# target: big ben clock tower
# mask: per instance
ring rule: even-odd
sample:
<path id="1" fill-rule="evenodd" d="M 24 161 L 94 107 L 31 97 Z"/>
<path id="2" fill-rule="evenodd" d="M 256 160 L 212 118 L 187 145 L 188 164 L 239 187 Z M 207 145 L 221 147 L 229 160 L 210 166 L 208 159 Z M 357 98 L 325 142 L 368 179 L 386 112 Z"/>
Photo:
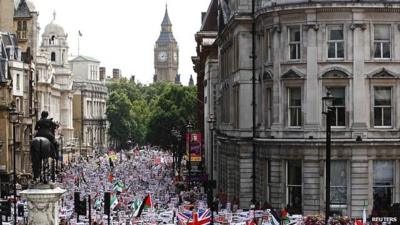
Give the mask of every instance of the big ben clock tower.
<path id="1" fill-rule="evenodd" d="M 169 18 L 167 9 L 166 7 L 164 18 L 161 25 L 161 30 L 160 35 L 155 45 L 154 52 L 155 79 L 157 81 L 162 81 L 175 82 L 175 78 L 178 74 L 179 56 L 179 51 L 177 43 L 173 35 L 172 30 L 172 24 Z"/>

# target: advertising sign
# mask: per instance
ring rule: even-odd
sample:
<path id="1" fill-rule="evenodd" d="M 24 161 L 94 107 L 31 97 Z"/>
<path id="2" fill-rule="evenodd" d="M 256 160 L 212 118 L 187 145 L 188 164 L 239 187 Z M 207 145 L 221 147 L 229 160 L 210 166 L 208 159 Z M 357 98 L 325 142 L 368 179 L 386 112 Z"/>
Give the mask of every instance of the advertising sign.
<path id="1" fill-rule="evenodd" d="M 186 135 L 187 156 L 189 153 L 189 149 L 191 153 L 190 156 L 190 160 L 193 162 L 198 162 L 202 161 L 202 156 L 201 147 L 202 149 L 201 142 L 201 133 L 199 132 L 195 132 L 190 135 L 189 134 L 188 132 Z"/>

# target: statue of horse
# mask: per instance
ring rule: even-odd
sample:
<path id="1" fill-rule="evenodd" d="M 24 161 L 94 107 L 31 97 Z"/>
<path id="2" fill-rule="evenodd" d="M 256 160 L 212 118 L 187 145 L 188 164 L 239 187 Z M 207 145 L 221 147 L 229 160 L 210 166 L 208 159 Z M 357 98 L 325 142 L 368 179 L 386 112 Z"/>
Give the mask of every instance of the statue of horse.
<path id="1" fill-rule="evenodd" d="M 51 142 L 47 138 L 43 137 L 34 137 L 31 143 L 31 158 L 33 174 L 33 181 L 36 182 L 38 181 L 45 184 L 48 182 L 49 167 L 48 158 L 53 158 L 52 163 L 51 174 L 53 182 L 55 181 L 55 172 L 56 166 L 54 165 L 54 161 L 58 162 L 57 161 L 58 157 L 59 157 L 58 152 Z"/>

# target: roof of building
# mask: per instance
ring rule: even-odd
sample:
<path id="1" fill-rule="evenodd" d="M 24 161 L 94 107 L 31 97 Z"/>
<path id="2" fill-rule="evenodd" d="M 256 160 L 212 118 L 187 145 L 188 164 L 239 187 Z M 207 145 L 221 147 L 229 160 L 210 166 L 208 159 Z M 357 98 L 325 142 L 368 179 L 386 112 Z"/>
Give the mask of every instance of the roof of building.
<path id="1" fill-rule="evenodd" d="M 172 43 L 170 42 L 176 43 L 176 41 L 171 30 L 172 24 L 169 17 L 167 7 L 166 8 L 164 18 L 161 25 L 162 27 L 162 31 L 161 29 L 160 35 L 156 43 L 159 44 L 168 43 Z"/>
<path id="2" fill-rule="evenodd" d="M 47 25 L 46 26 L 44 30 L 43 36 L 48 36 L 52 35 L 61 36 L 66 36 L 66 34 L 63 27 L 55 23 L 55 21 L 56 13 L 54 12 L 53 16 L 53 20 Z"/>
<path id="3" fill-rule="evenodd" d="M 218 0 L 212 0 L 207 11 L 202 19 L 202 22 L 201 31 L 217 31 L 218 29 L 217 19 L 218 17 Z"/>
<path id="4" fill-rule="evenodd" d="M 35 6 L 33 2 L 30 0 L 17 0 L 15 3 L 15 10 L 14 17 L 17 18 L 31 18 L 31 12 L 35 12 L 37 11 Z"/>
<path id="5" fill-rule="evenodd" d="M 157 41 L 157 44 L 163 43 L 167 43 L 176 42 L 175 38 L 174 37 L 172 32 L 161 32 L 159 37 Z"/>
<path id="6" fill-rule="evenodd" d="M 88 61 L 100 63 L 100 61 L 94 58 L 87 56 L 80 55 L 75 57 L 74 58 L 69 60 L 71 62 L 81 62 Z"/>
<path id="7" fill-rule="evenodd" d="M 164 18 L 162 22 L 161 26 L 172 26 L 172 24 L 169 17 L 168 13 L 167 6 L 166 6 Z"/>
<path id="8" fill-rule="evenodd" d="M 190 75 L 189 84 L 189 86 L 194 86 L 194 82 L 193 77 L 194 76 Z"/>

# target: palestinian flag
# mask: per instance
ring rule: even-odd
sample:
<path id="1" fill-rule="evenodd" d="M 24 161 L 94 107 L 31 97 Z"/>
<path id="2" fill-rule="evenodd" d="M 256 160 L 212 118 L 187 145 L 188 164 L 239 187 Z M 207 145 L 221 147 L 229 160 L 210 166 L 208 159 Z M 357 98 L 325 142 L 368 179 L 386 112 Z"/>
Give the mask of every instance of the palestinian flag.
<path id="1" fill-rule="evenodd" d="M 140 205 L 140 201 L 139 200 L 136 200 L 132 201 L 132 202 L 130 206 L 132 211 L 134 212 L 138 209 Z"/>
<path id="2" fill-rule="evenodd" d="M 116 195 L 114 194 L 113 194 L 110 201 L 110 209 L 113 210 L 114 210 L 114 209 L 118 204 L 118 199 Z"/>
<path id="3" fill-rule="evenodd" d="M 135 211 L 134 213 L 134 217 L 140 217 L 141 214 L 144 209 L 147 209 L 152 207 L 152 201 L 149 193 L 143 200 L 143 201 L 140 205 Z"/>
<path id="4" fill-rule="evenodd" d="M 277 213 L 272 209 L 267 209 L 267 212 L 269 212 L 271 217 L 271 221 L 270 219 L 272 225 L 279 225 L 281 220 L 280 219 Z"/>
<path id="5" fill-rule="evenodd" d="M 94 208 L 96 209 L 100 209 L 102 204 L 102 201 L 98 198 L 97 198 L 94 204 Z"/>
<path id="6" fill-rule="evenodd" d="M 121 192 L 119 193 L 123 192 L 123 190 L 125 186 L 123 182 L 121 181 L 119 181 L 115 183 L 114 186 L 113 190 L 116 192 Z"/>

